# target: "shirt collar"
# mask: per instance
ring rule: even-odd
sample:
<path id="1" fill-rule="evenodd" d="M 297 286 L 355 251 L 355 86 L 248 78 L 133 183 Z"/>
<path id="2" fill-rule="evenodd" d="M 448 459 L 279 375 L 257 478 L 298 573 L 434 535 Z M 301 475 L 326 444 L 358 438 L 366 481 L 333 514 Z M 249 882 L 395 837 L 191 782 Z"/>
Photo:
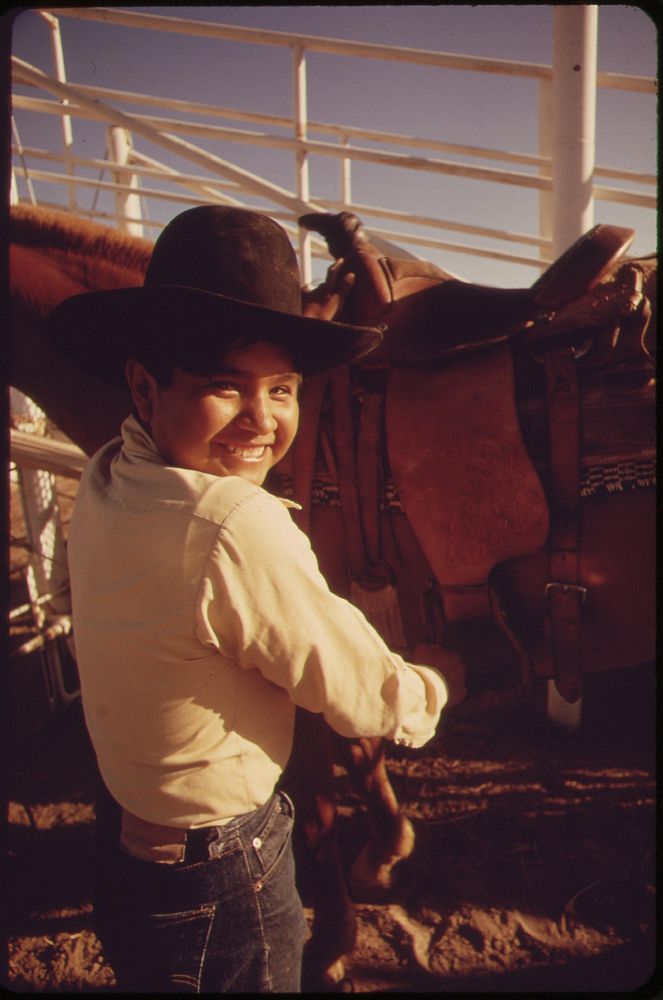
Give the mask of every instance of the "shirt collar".
<path id="1" fill-rule="evenodd" d="M 131 460 L 147 461 L 166 466 L 167 464 L 157 449 L 153 439 L 149 433 L 134 416 L 130 415 L 124 421 L 121 428 L 122 446 L 123 455 Z"/>

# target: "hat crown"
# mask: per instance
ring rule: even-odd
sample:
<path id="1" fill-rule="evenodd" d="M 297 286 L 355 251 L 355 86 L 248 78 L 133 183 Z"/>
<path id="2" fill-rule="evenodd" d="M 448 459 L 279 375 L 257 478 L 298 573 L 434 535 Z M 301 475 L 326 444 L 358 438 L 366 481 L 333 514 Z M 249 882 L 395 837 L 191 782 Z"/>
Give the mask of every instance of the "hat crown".
<path id="1" fill-rule="evenodd" d="M 172 285 L 189 287 L 230 297 L 291 314 L 301 314 L 300 274 L 294 250 L 284 229 L 267 216 L 248 210 L 224 206 L 199 206 L 182 213 L 169 222 L 156 241 L 144 281 L 145 286 Z"/>

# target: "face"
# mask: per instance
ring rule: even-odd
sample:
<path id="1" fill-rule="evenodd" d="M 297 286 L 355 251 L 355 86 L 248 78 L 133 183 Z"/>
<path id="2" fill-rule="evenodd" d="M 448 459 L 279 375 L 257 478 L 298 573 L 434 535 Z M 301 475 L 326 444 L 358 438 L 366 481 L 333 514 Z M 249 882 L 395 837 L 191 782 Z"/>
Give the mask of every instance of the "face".
<path id="1" fill-rule="evenodd" d="M 293 361 L 286 351 L 274 344 L 258 342 L 231 353 L 224 358 L 218 371 L 211 376 L 195 375 L 176 368 L 171 386 L 159 387 L 149 372 L 136 360 L 127 363 L 127 376 L 139 417 L 149 429 L 159 452 L 169 464 L 221 476 L 236 475 L 258 485 L 262 485 L 270 468 L 284 456 L 293 441 L 297 429 L 299 409 L 297 397 L 301 376 L 293 370 Z"/>

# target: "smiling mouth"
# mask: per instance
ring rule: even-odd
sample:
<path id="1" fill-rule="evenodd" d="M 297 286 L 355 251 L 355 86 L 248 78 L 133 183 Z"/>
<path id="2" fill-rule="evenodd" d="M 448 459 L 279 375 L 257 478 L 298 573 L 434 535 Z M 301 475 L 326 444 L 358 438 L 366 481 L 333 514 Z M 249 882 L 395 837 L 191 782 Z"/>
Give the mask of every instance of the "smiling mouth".
<path id="1" fill-rule="evenodd" d="M 257 446 L 236 446 L 224 443 L 223 448 L 235 457 L 248 462 L 260 462 L 264 457 L 267 449 L 265 445 Z"/>

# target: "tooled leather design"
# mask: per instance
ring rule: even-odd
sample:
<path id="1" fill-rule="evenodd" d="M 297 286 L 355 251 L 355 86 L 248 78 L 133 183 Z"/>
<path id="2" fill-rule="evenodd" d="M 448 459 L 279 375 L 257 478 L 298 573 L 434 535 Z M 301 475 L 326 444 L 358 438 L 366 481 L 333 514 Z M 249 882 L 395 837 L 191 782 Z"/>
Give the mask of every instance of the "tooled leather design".
<path id="1" fill-rule="evenodd" d="M 444 562 L 448 569 L 485 565 L 488 555 L 500 547 L 500 540 L 508 536 L 515 548 L 519 549 L 519 539 L 529 538 L 547 524 L 547 506 L 541 493 L 531 488 L 524 473 L 522 460 L 515 447 L 491 439 L 487 433 L 473 437 L 469 462 L 466 456 L 466 442 L 449 443 L 437 456 L 437 461 L 447 477 L 454 480 L 454 469 L 461 473 L 452 492 L 455 496 L 449 505 Z"/>
<path id="2" fill-rule="evenodd" d="M 536 550 L 545 542 L 548 529 L 548 508 L 543 488 L 522 441 L 513 395 L 513 373 L 508 345 L 493 351 L 491 356 L 475 356 L 463 362 L 461 379 L 453 366 L 435 371 L 394 367 L 389 374 L 386 405 L 388 458 L 401 502 L 439 582 L 463 584 L 483 582 L 492 568 L 501 561 Z M 412 404 L 418 417 L 414 422 L 403 418 Z"/>

